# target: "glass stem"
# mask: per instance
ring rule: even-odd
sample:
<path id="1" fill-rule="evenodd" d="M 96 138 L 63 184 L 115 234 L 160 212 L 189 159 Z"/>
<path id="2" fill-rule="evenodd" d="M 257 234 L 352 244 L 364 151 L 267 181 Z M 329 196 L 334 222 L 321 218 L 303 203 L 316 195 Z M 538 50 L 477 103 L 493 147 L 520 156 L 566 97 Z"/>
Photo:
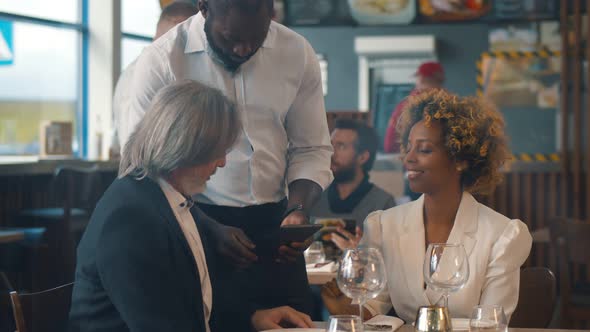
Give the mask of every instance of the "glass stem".
<path id="1" fill-rule="evenodd" d="M 449 294 L 448 292 L 444 292 L 443 295 L 444 302 L 442 303 L 444 303 L 444 307 L 448 308 L 448 300 Z"/>

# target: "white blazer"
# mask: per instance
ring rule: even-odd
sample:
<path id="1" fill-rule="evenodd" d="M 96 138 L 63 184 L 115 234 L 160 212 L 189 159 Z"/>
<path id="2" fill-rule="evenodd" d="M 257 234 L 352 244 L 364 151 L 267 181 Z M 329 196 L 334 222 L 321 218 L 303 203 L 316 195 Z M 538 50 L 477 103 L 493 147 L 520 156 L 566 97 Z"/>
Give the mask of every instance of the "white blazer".
<path id="1" fill-rule="evenodd" d="M 467 283 L 461 290 L 449 296 L 449 309 L 452 317 L 469 318 L 474 306 L 480 304 L 502 304 L 508 319 L 514 311 L 518 300 L 520 268 L 528 256 L 532 245 L 532 238 L 526 225 L 519 220 L 511 220 L 476 201 L 471 194 L 464 192 L 452 229 L 447 242 L 463 244 L 468 256 L 470 275 Z M 424 195 L 418 200 L 383 211 L 377 211 L 369 215 L 364 224 L 365 230 L 361 245 L 379 248 L 383 254 L 388 278 L 387 288 L 375 299 L 367 302 L 367 309 L 373 314 L 385 314 L 393 307 L 400 318 L 409 323 L 414 321 L 419 306 L 433 304 L 440 299 L 441 293 L 430 289 L 424 290 L 423 263 L 426 251 L 423 215 Z"/>

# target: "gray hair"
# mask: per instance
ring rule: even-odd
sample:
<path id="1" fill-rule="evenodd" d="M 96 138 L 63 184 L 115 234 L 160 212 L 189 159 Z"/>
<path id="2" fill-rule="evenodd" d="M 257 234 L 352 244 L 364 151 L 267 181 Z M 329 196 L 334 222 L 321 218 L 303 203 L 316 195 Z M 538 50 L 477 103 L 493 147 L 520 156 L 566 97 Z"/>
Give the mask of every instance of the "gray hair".
<path id="1" fill-rule="evenodd" d="M 190 167 L 205 164 L 225 155 L 234 144 L 241 130 L 241 122 L 234 105 L 218 90 L 193 81 L 182 81 L 170 85 L 160 90 L 155 96 L 150 109 L 136 127 L 125 146 L 119 168 L 119 178 L 129 175 L 139 179 L 146 177 L 154 178 L 167 175 L 174 170 L 180 167 Z"/>

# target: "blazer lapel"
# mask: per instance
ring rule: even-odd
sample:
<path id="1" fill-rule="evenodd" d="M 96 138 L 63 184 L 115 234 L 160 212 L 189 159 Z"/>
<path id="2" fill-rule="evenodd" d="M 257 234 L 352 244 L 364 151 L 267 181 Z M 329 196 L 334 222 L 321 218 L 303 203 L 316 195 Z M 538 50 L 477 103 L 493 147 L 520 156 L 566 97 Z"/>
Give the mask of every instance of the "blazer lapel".
<path id="1" fill-rule="evenodd" d="M 150 188 L 150 193 L 153 198 L 150 201 L 158 207 L 159 213 L 163 219 L 165 219 L 172 232 L 179 242 L 183 249 L 183 251 L 187 256 L 193 267 L 192 269 L 195 273 L 197 280 L 199 280 L 199 276 L 197 275 L 197 267 L 191 250 L 187 240 L 171 207 L 164 193 L 158 184 L 154 181 L 148 178 L 140 181 L 145 181 L 147 186 Z M 196 283 L 200 285 L 200 281 Z"/>
<path id="2" fill-rule="evenodd" d="M 417 303 L 423 303 L 428 300 L 423 293 L 424 286 L 423 265 L 425 253 L 425 238 L 423 218 L 423 211 L 424 197 L 423 195 L 411 205 L 403 222 L 402 231 L 399 238 L 400 246 L 403 250 L 402 255 L 403 268 L 407 279 L 407 283 L 410 290 L 415 290 L 412 295 Z"/>
<path id="3" fill-rule="evenodd" d="M 477 230 L 478 204 L 471 194 L 464 192 L 455 218 L 453 227 L 446 243 L 458 243 L 463 244 L 468 259 L 477 241 L 475 237 L 475 234 Z M 441 299 L 442 295 L 441 293 L 428 288 L 425 293 L 431 303 L 435 304 Z"/>

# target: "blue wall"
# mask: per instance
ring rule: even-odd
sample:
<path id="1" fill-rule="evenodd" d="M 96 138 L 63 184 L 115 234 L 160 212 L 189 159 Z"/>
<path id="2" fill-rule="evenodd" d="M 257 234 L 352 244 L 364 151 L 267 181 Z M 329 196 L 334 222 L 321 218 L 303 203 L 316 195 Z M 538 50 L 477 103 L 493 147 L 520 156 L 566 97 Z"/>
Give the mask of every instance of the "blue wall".
<path id="1" fill-rule="evenodd" d="M 293 28 L 308 39 L 317 53 L 323 54 L 328 62 L 328 94 L 326 98 L 326 110 L 356 110 L 358 106 L 358 63 L 354 48 L 354 37 L 359 36 L 400 35 L 419 35 L 432 34 L 436 36 L 438 58 L 444 66 L 447 79 L 445 85 L 449 90 L 460 95 L 474 95 L 476 91 L 476 62 L 482 52 L 488 50 L 488 35 L 489 25 L 477 23 L 454 23 L 450 24 L 426 24 L 406 26 L 366 27 L 299 27 Z M 549 153 L 555 151 L 555 110 L 519 109 L 503 110 L 507 125 L 507 131 L 511 139 L 511 146 L 514 153 L 526 152 L 531 153 Z"/>

